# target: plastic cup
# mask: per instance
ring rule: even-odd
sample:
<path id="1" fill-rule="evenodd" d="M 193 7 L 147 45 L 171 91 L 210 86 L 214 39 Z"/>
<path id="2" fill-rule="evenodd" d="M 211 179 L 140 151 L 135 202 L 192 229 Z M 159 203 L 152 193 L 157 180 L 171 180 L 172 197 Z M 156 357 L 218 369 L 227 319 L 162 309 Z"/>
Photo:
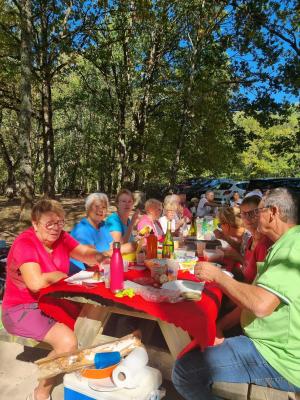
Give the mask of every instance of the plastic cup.
<path id="1" fill-rule="evenodd" d="M 203 253 L 206 248 L 206 242 L 197 242 L 197 255 L 198 257 L 203 256 Z"/>
<path id="2" fill-rule="evenodd" d="M 207 261 L 213 262 L 220 261 L 222 260 L 224 256 L 224 252 L 222 250 L 214 249 L 216 250 L 210 249 L 204 249 L 203 252 L 204 260 Z"/>
<path id="3" fill-rule="evenodd" d="M 177 280 L 178 271 L 179 267 L 179 262 L 175 260 L 171 259 L 167 259 L 167 270 L 168 280 L 170 281 Z"/>
<path id="4" fill-rule="evenodd" d="M 104 283 L 106 288 L 110 288 L 110 262 L 108 259 L 107 261 L 101 263 L 104 272 L 103 276 L 104 278 Z"/>
<path id="5" fill-rule="evenodd" d="M 123 262 L 124 272 L 128 272 L 129 261 L 125 260 L 123 260 Z"/>

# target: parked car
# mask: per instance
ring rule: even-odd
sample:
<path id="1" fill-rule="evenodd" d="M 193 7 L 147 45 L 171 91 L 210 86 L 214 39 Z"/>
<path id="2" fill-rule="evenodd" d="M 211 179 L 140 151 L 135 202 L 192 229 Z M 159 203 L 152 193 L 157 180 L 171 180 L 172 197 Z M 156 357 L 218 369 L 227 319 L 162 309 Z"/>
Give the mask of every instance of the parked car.
<path id="1" fill-rule="evenodd" d="M 262 178 L 258 179 L 252 179 L 250 180 L 247 188 L 247 192 L 254 191 L 252 190 L 259 189 L 263 192 L 267 191 L 266 190 L 278 187 L 285 187 L 297 194 L 300 195 L 300 178 Z"/>
<path id="2" fill-rule="evenodd" d="M 234 192 L 238 192 L 241 198 L 243 198 L 247 188 L 249 181 L 240 181 L 236 182 L 222 182 L 219 186 L 215 188 L 214 192 L 215 196 L 215 202 L 223 204 L 228 204 L 232 198 Z"/>
<path id="3" fill-rule="evenodd" d="M 179 183 L 174 185 L 175 186 L 170 186 L 164 187 L 162 191 L 162 195 L 165 196 L 171 193 L 180 193 L 185 191 L 192 187 L 194 184 L 202 182 L 207 179 L 205 178 L 199 178 L 195 177 L 193 178 L 189 178 L 184 180 Z"/>
<path id="4" fill-rule="evenodd" d="M 215 178 L 211 179 L 208 179 L 203 182 L 201 182 L 197 183 L 190 188 L 189 189 L 182 191 L 186 193 L 187 199 L 188 200 L 192 199 L 190 198 L 196 197 L 200 199 L 203 194 L 208 190 L 213 190 L 215 191 L 221 183 L 231 183 L 235 182 L 231 179 L 223 178 Z"/>

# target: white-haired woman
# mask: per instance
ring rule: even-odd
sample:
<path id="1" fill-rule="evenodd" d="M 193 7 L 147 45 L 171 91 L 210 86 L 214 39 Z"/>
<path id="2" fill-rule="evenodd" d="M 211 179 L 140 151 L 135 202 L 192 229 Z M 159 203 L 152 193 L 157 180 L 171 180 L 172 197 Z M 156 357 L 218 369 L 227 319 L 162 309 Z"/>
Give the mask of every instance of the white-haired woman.
<path id="1" fill-rule="evenodd" d="M 178 215 L 180 210 L 180 197 L 177 195 L 171 195 L 166 197 L 164 201 L 163 214 L 164 214 L 160 219 L 159 217 L 159 221 L 165 234 L 167 230 L 167 225 L 168 221 L 171 221 L 171 230 L 175 235 L 179 235 L 179 230 L 181 226 L 183 226 L 185 222 L 185 218 L 181 217 L 181 219 Z"/>
<path id="2" fill-rule="evenodd" d="M 82 244 L 89 245 L 95 248 L 100 252 L 109 251 L 113 239 L 105 224 L 105 219 L 107 215 L 107 211 L 109 206 L 109 201 L 107 195 L 103 193 L 92 193 L 87 197 L 85 201 L 86 217 L 76 224 L 71 232 L 71 235 Z M 84 264 L 77 260 L 71 259 L 71 272 L 77 272 L 78 268 L 85 269 Z"/>
<path id="3" fill-rule="evenodd" d="M 157 237 L 160 241 L 163 237 L 164 233 L 161 225 L 159 221 L 162 211 L 162 204 L 159 200 L 155 199 L 148 199 L 145 204 L 145 210 L 146 214 L 142 216 L 138 223 L 137 227 L 138 231 L 142 230 L 145 226 L 148 226 L 153 232 Z"/>

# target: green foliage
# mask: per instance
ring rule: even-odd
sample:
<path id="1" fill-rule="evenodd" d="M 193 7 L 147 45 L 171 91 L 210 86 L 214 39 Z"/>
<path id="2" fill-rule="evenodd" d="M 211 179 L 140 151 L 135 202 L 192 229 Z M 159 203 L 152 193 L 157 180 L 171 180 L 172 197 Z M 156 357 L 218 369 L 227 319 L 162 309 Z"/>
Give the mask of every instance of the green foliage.
<path id="1" fill-rule="evenodd" d="M 299 114 L 294 110 L 286 123 L 278 124 L 276 120 L 279 117 L 273 116 L 274 125 L 269 128 L 262 127 L 259 122 L 252 117 L 247 117 L 242 113 L 235 114 L 235 122 L 238 127 L 242 128 L 245 134 L 245 140 L 246 148 L 241 155 L 241 159 L 246 175 L 251 177 L 270 176 L 300 176 L 300 147 L 298 135 L 299 133 Z"/>
<path id="2" fill-rule="evenodd" d="M 295 175 L 299 169 L 299 141 L 297 123 L 298 115 L 294 108 L 275 101 L 275 94 L 279 91 L 295 95 L 297 88 L 298 54 L 296 0 L 284 2 L 263 0 L 233 1 L 178 0 L 142 1 L 121 0 L 107 1 L 32 1 L 32 24 L 34 43 L 32 50 L 33 85 L 32 89 L 33 117 L 31 138 L 32 160 L 36 192 L 42 192 L 44 185 L 44 170 L 45 118 L 43 114 L 42 91 L 48 83 L 52 93 L 49 110 L 53 109 L 54 166 L 56 170 L 55 189 L 60 192 L 67 188 L 81 188 L 87 191 L 100 190 L 113 193 L 123 184 L 138 189 L 150 184 L 165 184 L 191 176 L 230 176 L 239 178 L 263 175 Z M 1 133 L 12 160 L 16 163 L 15 176 L 18 181 L 17 119 L 19 104 L 20 61 L 19 56 L 19 22 L 15 2 L 0 0 L 0 108 L 4 110 Z M 8 175 L 3 173 L 0 182 L 4 182 Z M 2 166 L 4 161 L 3 152 L 0 161 Z"/>

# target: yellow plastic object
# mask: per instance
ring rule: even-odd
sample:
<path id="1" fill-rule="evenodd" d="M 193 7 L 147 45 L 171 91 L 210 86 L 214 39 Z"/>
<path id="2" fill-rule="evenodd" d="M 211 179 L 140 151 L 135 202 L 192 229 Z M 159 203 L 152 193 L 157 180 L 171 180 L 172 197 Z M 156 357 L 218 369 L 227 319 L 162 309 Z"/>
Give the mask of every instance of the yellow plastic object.
<path id="1" fill-rule="evenodd" d="M 100 369 L 99 369 L 88 368 L 81 370 L 81 375 L 86 378 L 93 379 L 102 379 L 107 378 L 112 376 L 112 373 L 118 364 L 116 364 L 106 368 Z"/>
<path id="2" fill-rule="evenodd" d="M 148 226 L 144 226 L 139 232 L 138 230 L 138 235 L 142 236 L 147 235 L 150 233 L 151 229 L 152 228 Z"/>
<path id="3" fill-rule="evenodd" d="M 133 253 L 122 254 L 123 259 L 130 262 L 135 262 L 136 260 L 136 254 L 135 252 L 131 252 Z"/>
<path id="4" fill-rule="evenodd" d="M 128 289 L 121 290 L 116 293 L 115 296 L 116 297 L 121 298 L 127 296 L 130 298 L 134 297 L 135 295 L 135 293 L 133 289 L 132 288 L 128 288 Z"/>

